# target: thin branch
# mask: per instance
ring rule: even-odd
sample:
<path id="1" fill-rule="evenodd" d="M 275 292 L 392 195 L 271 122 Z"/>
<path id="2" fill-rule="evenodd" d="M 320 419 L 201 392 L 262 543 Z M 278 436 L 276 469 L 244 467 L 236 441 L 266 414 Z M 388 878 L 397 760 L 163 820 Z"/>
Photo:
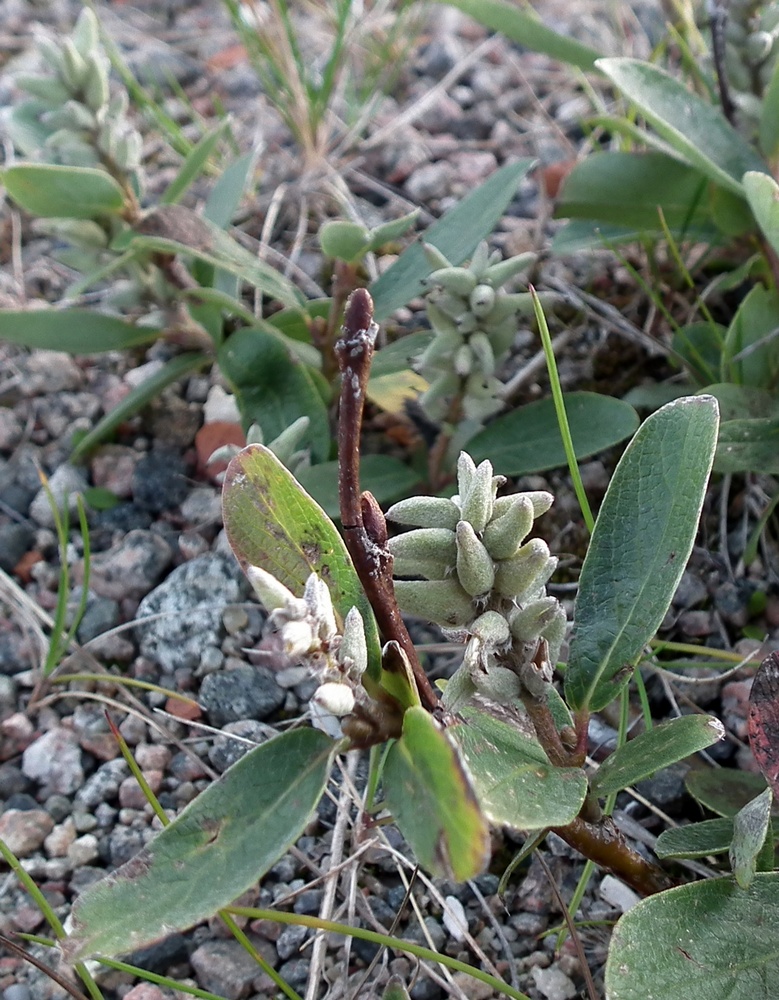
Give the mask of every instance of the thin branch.
<path id="1" fill-rule="evenodd" d="M 373 321 L 373 302 L 366 289 L 357 289 L 347 300 L 342 338 L 334 345 L 342 377 L 338 431 L 339 473 L 339 503 L 346 544 L 385 641 L 396 641 L 406 655 L 414 675 L 422 704 L 432 712 L 438 705 L 438 699 L 421 665 L 414 645 L 403 621 L 395 597 L 392 575 L 392 556 L 386 546 L 387 531 L 383 513 L 372 494 L 360 492 L 360 443 L 364 404 L 378 325 Z"/>

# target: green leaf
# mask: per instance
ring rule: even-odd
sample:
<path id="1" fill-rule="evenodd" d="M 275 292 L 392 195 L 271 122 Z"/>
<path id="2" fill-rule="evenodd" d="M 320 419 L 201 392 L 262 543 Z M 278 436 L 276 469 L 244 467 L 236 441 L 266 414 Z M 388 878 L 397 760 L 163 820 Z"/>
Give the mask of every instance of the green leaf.
<path id="1" fill-rule="evenodd" d="M 300 836 L 324 790 L 337 744 L 319 731 L 302 728 L 285 733 L 250 751 L 196 798 L 150 844 L 126 864 L 80 894 L 72 909 L 72 932 L 62 946 L 70 963 L 95 954 L 111 957 L 140 948 L 176 930 L 184 930 L 211 916 L 251 887 Z"/>
<path id="2" fill-rule="evenodd" d="M 393 457 L 382 455 L 366 455 L 361 460 L 361 489 L 370 491 L 379 503 L 386 503 L 408 495 L 419 482 L 419 474 L 404 463 Z M 299 478 L 301 484 L 332 518 L 340 518 L 338 495 L 338 463 L 334 461 L 319 464 L 300 471 Z"/>
<path id="3" fill-rule="evenodd" d="M 699 396 L 680 399 L 664 406 L 645 421 L 622 456 L 606 493 L 581 571 L 574 616 L 575 623 L 565 681 L 566 700 L 573 709 L 600 710 L 616 697 L 632 672 L 631 668 L 664 617 L 691 552 L 713 459 L 718 423 L 717 404 L 713 397 Z"/>
<path id="4" fill-rule="evenodd" d="M 214 185 L 204 207 L 203 216 L 221 229 L 226 228 L 230 223 L 241 201 L 257 157 L 253 151 L 240 156 L 227 166 Z"/>
<path id="5" fill-rule="evenodd" d="M 215 127 L 206 133 L 189 152 L 181 165 L 177 174 L 160 198 L 159 204 L 174 204 L 178 202 L 198 177 L 203 173 L 212 154 L 218 143 L 231 124 L 229 119 L 225 118 Z"/>
<path id="6" fill-rule="evenodd" d="M 297 596 L 301 596 L 308 576 L 315 571 L 328 585 L 338 621 L 341 626 L 350 608 L 356 605 L 364 620 L 369 660 L 368 674 L 378 680 L 381 659 L 378 631 L 374 616 L 342 539 L 331 520 L 269 449 L 253 444 L 233 458 L 227 469 L 223 493 L 223 509 L 225 529 L 232 549 L 244 569 L 249 565 L 259 566 L 272 574 Z"/>
<path id="7" fill-rule="evenodd" d="M 71 461 L 77 461 L 87 455 L 107 438 L 123 423 L 158 397 L 164 388 L 181 378 L 211 363 L 211 359 L 207 356 L 196 352 L 190 352 L 178 356 L 165 363 L 162 368 L 133 388 L 114 409 L 105 414 L 89 432 L 78 440 L 71 455 Z"/>
<path id="8" fill-rule="evenodd" d="M 436 0 L 461 10 L 489 29 L 499 32 L 508 38 L 531 50 L 542 53 L 587 72 L 593 70 L 601 53 L 570 37 L 560 34 L 549 28 L 541 21 L 529 4 L 525 4 L 526 10 L 522 11 L 514 4 L 496 0 Z"/>
<path id="9" fill-rule="evenodd" d="M 90 219 L 119 214 L 124 207 L 124 195 L 118 184 L 105 170 L 89 167 L 80 167 L 46 164 L 18 164 L 1 170 L 0 178 L 5 185 L 9 195 L 24 209 L 32 215 L 43 217 Z"/>
<path id="10" fill-rule="evenodd" d="M 758 169 L 746 174 L 743 179 L 743 186 L 749 204 L 753 212 L 758 225 L 775 252 L 779 253 L 779 186 L 773 178 Z"/>
<path id="11" fill-rule="evenodd" d="M 309 416 L 310 422 L 304 441 L 310 445 L 314 460 L 322 460 L 329 455 L 331 438 L 327 410 L 308 370 L 282 341 L 280 335 L 273 335 L 260 328 L 242 328 L 228 337 L 218 354 L 220 368 L 236 393 L 245 429 L 255 422 L 261 426 L 265 440 L 271 441 L 301 416 Z"/>
<path id="12" fill-rule="evenodd" d="M 547 398 L 516 409 L 498 418 L 469 441 L 467 449 L 477 463 L 488 457 L 497 473 L 510 476 L 527 474 L 564 466 L 567 462 L 552 399 Z M 620 442 L 634 433 L 639 424 L 638 414 L 630 405 L 612 397 L 590 392 L 573 392 L 564 396 L 576 457 L 581 460 Z"/>
<path id="13" fill-rule="evenodd" d="M 724 326 L 702 322 L 696 322 L 680 328 L 675 332 L 672 341 L 672 349 L 682 357 L 693 378 L 703 387 L 720 380 L 720 365 L 726 332 Z"/>
<path id="14" fill-rule="evenodd" d="M 266 295 L 290 307 L 301 307 L 305 303 L 302 294 L 282 275 L 244 248 L 212 222 L 180 205 L 161 206 L 145 216 L 137 226 L 130 245 L 134 249 L 163 252 L 171 255 L 184 254 L 225 270 L 261 290 Z"/>
<path id="15" fill-rule="evenodd" d="M 90 487 L 83 491 L 82 497 L 85 503 L 91 508 L 98 511 L 109 510 L 116 506 L 121 502 L 118 496 L 108 488 L 100 487 Z"/>
<path id="16" fill-rule="evenodd" d="M 766 788 L 760 795 L 743 806 L 733 819 L 733 839 L 730 847 L 729 856 L 735 879 L 742 889 L 748 889 L 752 883 L 757 869 L 758 856 L 763 848 L 770 825 L 773 796 L 770 788 Z"/>
<path id="17" fill-rule="evenodd" d="M 766 789 L 766 783 L 762 776 L 748 772 L 719 768 L 691 771 L 684 780 L 688 791 L 701 805 L 725 818 L 733 818 L 742 806 Z"/>
<path id="18" fill-rule="evenodd" d="M 523 830 L 537 830 L 549 827 L 566 825 L 575 819 L 583 803 L 587 789 L 587 780 L 583 771 L 577 768 L 559 768 L 552 766 L 537 740 L 516 725 L 511 725 L 477 709 L 466 709 L 461 712 L 465 722 L 451 727 L 447 730 L 460 749 L 471 774 L 481 807 L 493 823 Z"/>
<path id="19" fill-rule="evenodd" d="M 727 121 L 721 111 L 692 92 L 662 69 L 641 60 L 629 58 L 599 59 L 596 65 L 637 108 L 659 135 L 711 180 L 743 197 L 742 178 L 747 171 L 767 171 L 766 166 L 752 148 Z"/>
<path id="20" fill-rule="evenodd" d="M 375 352 L 371 368 L 371 379 L 399 373 L 408 369 L 413 361 L 427 348 L 434 338 L 435 334 L 431 331 L 419 331 L 404 336 Z"/>
<path id="21" fill-rule="evenodd" d="M 0 310 L 0 338 L 32 348 L 61 351 L 73 354 L 93 354 L 108 351 L 124 350 L 153 342 L 165 332 L 159 328 L 138 326 L 115 317 L 86 309 L 37 309 L 16 311 Z"/>
<path id="22" fill-rule="evenodd" d="M 619 920 L 613 934 L 605 972 L 606 992 L 609 1000 L 715 1000 L 775 1000 L 779 983 L 779 953 L 776 940 L 776 927 L 779 922 L 779 874 L 757 875 L 748 891 L 740 889 L 732 878 L 707 879 L 664 892 L 641 901 Z"/>
<path id="23" fill-rule="evenodd" d="M 331 220 L 326 222 L 321 226 L 318 237 L 321 249 L 325 256 L 348 262 L 356 262 L 366 253 L 369 247 L 369 232 L 362 225 L 346 220 Z"/>
<path id="24" fill-rule="evenodd" d="M 779 416 L 779 398 L 773 393 L 765 389 L 725 382 L 706 386 L 705 393 L 714 396 L 718 401 L 720 413 L 720 419 L 722 423 L 732 420 L 740 419 Z"/>
<path id="25" fill-rule="evenodd" d="M 512 200 L 519 184 L 533 164 L 531 159 L 522 159 L 507 165 L 498 170 L 426 231 L 424 241 L 439 248 L 454 265 L 458 265 L 471 255 L 480 241 L 490 234 Z M 406 249 L 397 260 L 369 289 L 374 302 L 376 322 L 380 322 L 423 292 L 423 279 L 434 269 L 427 261 L 421 243 L 415 243 Z"/>
<path id="26" fill-rule="evenodd" d="M 583 219 L 569 222 L 556 232 L 551 242 L 551 252 L 557 256 L 567 256 L 577 254 L 586 250 L 615 248 L 626 243 L 638 242 L 645 235 L 644 231 L 622 226 L 603 224 L 596 221 Z"/>
<path id="27" fill-rule="evenodd" d="M 370 232 L 370 241 L 368 249 L 374 252 L 378 252 L 386 245 L 394 242 L 406 234 L 413 226 L 421 213 L 421 209 L 418 208 L 400 218 L 391 220 L 374 228 Z"/>
<path id="28" fill-rule="evenodd" d="M 742 301 L 727 331 L 722 355 L 720 380 L 761 387 L 775 387 L 779 373 L 779 293 L 756 284 Z"/>
<path id="29" fill-rule="evenodd" d="M 383 779 L 386 802 L 398 826 L 422 866 L 433 874 L 460 882 L 474 877 L 483 870 L 489 858 L 490 840 L 488 825 L 481 813 L 468 777 L 452 743 L 427 711 L 418 706 L 405 711 L 402 737 L 389 749 L 383 771 Z"/>
<path id="30" fill-rule="evenodd" d="M 555 218 L 585 218 L 651 232 L 662 231 L 660 209 L 670 230 L 683 234 L 707 220 L 706 182 L 699 171 L 659 152 L 635 153 L 613 151 L 591 154 L 577 164 L 565 181 L 555 208 Z"/>
<path id="31" fill-rule="evenodd" d="M 779 148 L 779 62 L 776 62 L 774 68 L 769 85 L 764 91 L 760 109 L 759 138 L 761 152 L 769 162 L 775 161 Z"/>
<path id="32" fill-rule="evenodd" d="M 665 830 L 659 836 L 655 846 L 655 852 L 658 858 L 686 858 L 693 859 L 728 852 L 733 834 L 733 822 L 731 818 L 716 818 Z"/>
<path id="33" fill-rule="evenodd" d="M 773 474 L 779 472 L 779 418 L 732 420 L 723 423 L 720 428 L 714 467 L 716 471 L 724 474 L 751 471 L 766 474 Z"/>
<path id="34" fill-rule="evenodd" d="M 596 795 L 603 797 L 632 785 L 646 777 L 711 745 L 724 737 L 724 729 L 720 721 L 714 717 L 694 714 L 670 720 L 642 733 L 616 750 L 602 763 L 592 779 L 592 789 Z"/>

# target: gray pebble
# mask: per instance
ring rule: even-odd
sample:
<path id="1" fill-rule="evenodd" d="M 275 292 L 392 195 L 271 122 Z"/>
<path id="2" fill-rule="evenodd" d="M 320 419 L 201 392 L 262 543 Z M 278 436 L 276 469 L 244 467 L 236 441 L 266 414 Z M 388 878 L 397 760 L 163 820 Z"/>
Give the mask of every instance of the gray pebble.
<path id="1" fill-rule="evenodd" d="M 34 531 L 29 524 L 11 522 L 0 526 L 0 569 L 10 573 L 32 545 L 34 537 Z"/>
<path id="2" fill-rule="evenodd" d="M 117 601 L 126 598 L 140 598 L 149 593 L 171 563 L 173 556 L 173 549 L 159 533 L 143 529 L 136 529 L 130 531 L 108 550 L 93 555 L 91 563 L 90 588 L 100 596 Z"/>
<path id="3" fill-rule="evenodd" d="M 3 991 L 3 1000 L 31 1000 L 32 996 L 31 992 L 28 986 L 24 984 L 12 984 Z"/>
<path id="4" fill-rule="evenodd" d="M 284 961 L 290 959 L 293 955 L 297 954 L 308 936 L 309 932 L 309 928 L 299 925 L 287 925 L 280 935 L 276 943 L 276 950 L 280 958 Z"/>
<path id="5" fill-rule="evenodd" d="M 279 974 L 291 987 L 299 992 L 305 990 L 308 979 L 310 963 L 308 959 L 301 959 L 297 958 L 284 963 L 278 970 Z"/>
<path id="6" fill-rule="evenodd" d="M 217 993 L 228 1000 L 238 1000 L 249 993 L 252 980 L 258 975 L 259 970 L 255 961 L 237 940 L 216 940 L 205 941 L 191 954 L 190 961 L 198 982 L 201 988 Z M 252 942 L 266 959 L 273 956 L 273 949 L 269 944 L 253 937 Z"/>
<path id="7" fill-rule="evenodd" d="M 81 752 L 76 735 L 72 730 L 59 727 L 45 733 L 26 748 L 22 758 L 22 771 L 26 776 L 39 782 L 47 787 L 51 793 L 66 795 L 74 794 L 84 783 L 84 773 L 81 761 Z"/>
<path id="8" fill-rule="evenodd" d="M 118 826 L 110 832 L 108 844 L 109 858 L 112 865 L 117 867 L 128 861 L 139 853 L 144 846 L 144 837 L 140 830 L 124 826 Z"/>
<path id="9" fill-rule="evenodd" d="M 316 889 L 311 889 L 300 893 L 296 898 L 293 905 L 293 909 L 295 913 L 302 914 L 314 915 L 318 914 L 322 903 L 323 894 L 322 890 Z"/>
<path id="10" fill-rule="evenodd" d="M 77 630 L 77 638 L 80 643 L 84 644 L 112 629 L 120 622 L 120 615 L 119 606 L 116 601 L 106 597 L 93 597 L 87 604 L 84 614 L 79 623 Z M 74 592 L 74 598 L 81 588 L 77 588 Z"/>
<path id="11" fill-rule="evenodd" d="M 158 663 L 164 671 L 172 673 L 178 668 L 197 668 L 203 648 L 209 645 L 219 646 L 223 626 L 221 618 L 225 605 L 235 603 L 244 596 L 246 585 L 236 563 L 214 553 L 207 553 L 178 567 L 154 590 L 143 599 L 138 609 L 137 618 L 161 614 L 161 618 L 137 626 L 142 654 Z M 214 724 L 219 725 L 240 717 L 234 715 Z"/>
<path id="12" fill-rule="evenodd" d="M 60 513 L 64 515 L 66 502 L 70 521 L 74 522 L 77 517 L 77 496 L 82 495 L 88 484 L 82 471 L 68 464 L 63 464 L 56 469 L 48 479 L 48 487 L 54 502 Z M 49 494 L 42 486 L 30 503 L 29 515 L 36 523 L 44 527 L 51 528 L 55 527 L 55 519 Z"/>
<path id="13" fill-rule="evenodd" d="M 205 676 L 200 690 L 199 701 L 209 716 L 210 724 L 221 727 L 230 722 L 248 719 L 266 719 L 284 703 L 285 693 L 276 683 L 273 673 L 266 668 L 245 666 L 235 669 Z"/>
<path id="14" fill-rule="evenodd" d="M 265 728 L 253 719 L 246 719 L 240 721 L 229 723 L 223 727 L 223 735 L 217 737 L 208 752 L 209 761 L 218 772 L 222 773 L 229 767 L 244 756 L 253 747 L 243 740 L 251 740 L 255 743 L 263 742 L 266 732 Z M 235 740 L 234 736 L 243 737 Z"/>
<path id="15" fill-rule="evenodd" d="M 76 803 L 88 811 L 97 807 L 100 803 L 113 800 L 117 797 L 120 784 L 129 773 L 125 760 L 116 759 L 104 763 L 98 769 L 86 782 L 76 794 Z"/>
<path id="16" fill-rule="evenodd" d="M 178 452 L 169 448 L 160 448 L 140 459 L 133 474 L 133 499 L 137 506 L 154 514 L 177 508 L 189 493 L 189 485 L 186 478 L 187 470 L 186 464 Z"/>

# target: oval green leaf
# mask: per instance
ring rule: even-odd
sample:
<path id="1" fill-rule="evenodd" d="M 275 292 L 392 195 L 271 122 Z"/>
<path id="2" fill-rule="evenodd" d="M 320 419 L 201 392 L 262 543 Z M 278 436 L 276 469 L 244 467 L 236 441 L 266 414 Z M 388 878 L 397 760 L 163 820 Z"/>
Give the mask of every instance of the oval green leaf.
<path id="1" fill-rule="evenodd" d="M 612 938 L 605 975 L 608 1000 L 719 1000 L 774 1000 L 779 990 L 779 952 L 776 941 L 776 928 L 779 923 L 779 873 L 757 874 L 748 890 L 741 889 L 732 878 L 719 878 L 696 882 L 649 897 L 635 906 L 619 920 Z"/>
<path id="2" fill-rule="evenodd" d="M 379 503 L 387 503 L 408 495 L 419 482 L 419 474 L 402 462 L 392 456 L 378 455 L 366 455 L 361 459 L 360 474 L 360 489 L 370 491 Z M 330 516 L 337 520 L 340 516 L 338 493 L 338 463 L 334 461 L 311 466 L 300 471 L 299 476 L 300 483 L 325 511 Z"/>
<path id="3" fill-rule="evenodd" d="M 663 619 L 691 552 L 715 450 L 718 422 L 717 402 L 712 396 L 685 397 L 665 405 L 644 422 L 621 458 L 604 499 L 581 571 L 565 687 L 567 703 L 574 709 L 600 710 L 615 698 L 630 676 L 631 668 Z"/>
<path id="4" fill-rule="evenodd" d="M 220 368 L 235 390 L 245 428 L 256 422 L 262 429 L 265 440 L 272 441 L 302 415 L 309 417 L 310 423 L 303 442 L 310 446 L 314 461 L 320 461 L 328 457 L 330 449 L 329 419 L 326 407 L 308 369 L 282 341 L 282 337 L 258 328 L 243 328 L 232 334 L 220 349 L 218 356 Z"/>
<path id="5" fill-rule="evenodd" d="M 428 712 L 420 707 L 411 707 L 404 713 L 403 736 L 389 749 L 383 772 L 383 781 L 386 801 L 400 830 L 423 867 L 438 876 L 464 882 L 482 872 L 489 858 L 490 840 L 488 825 L 481 812 L 469 778 L 460 761 L 454 745 Z"/>
<path id="6" fill-rule="evenodd" d="M 592 790 L 597 795 L 603 797 L 628 787 L 656 772 L 677 762 L 711 745 L 724 737 L 724 728 L 719 720 L 712 716 L 694 714 L 677 718 L 653 727 L 617 749 L 602 763 L 592 779 Z"/>
<path id="7" fill-rule="evenodd" d="M 660 834 L 655 845 L 655 852 L 658 858 L 686 858 L 693 859 L 728 852 L 733 836 L 733 821 L 729 818 L 716 818 L 665 830 Z"/>
<path id="8" fill-rule="evenodd" d="M 84 309 L 55 310 L 51 309 L 0 311 L 0 338 L 32 348 L 61 351 L 73 354 L 93 354 L 108 351 L 124 350 L 152 342 L 162 335 L 162 329 L 137 326 L 115 317 Z"/>
<path id="9" fill-rule="evenodd" d="M 779 186 L 775 180 L 763 171 L 758 169 L 747 173 L 743 178 L 743 185 L 747 200 L 752 210 L 759 227 L 775 252 L 779 254 Z"/>
<path id="10" fill-rule="evenodd" d="M 766 783 L 762 776 L 753 773 L 723 768 L 708 768 L 690 771 L 685 780 L 687 791 L 704 807 L 724 818 L 733 818 L 742 807 L 766 788 Z"/>
<path id="11" fill-rule="evenodd" d="M 552 398 L 548 398 L 516 409 L 498 418 L 468 442 L 468 450 L 476 463 L 489 458 L 496 473 L 511 476 L 523 475 L 565 466 L 567 462 Z M 615 398 L 591 392 L 572 392 L 564 397 L 576 457 L 581 461 L 624 440 L 636 431 L 639 421 L 637 413 L 629 404 Z"/>
<path id="12" fill-rule="evenodd" d="M 536 739 L 518 728 L 478 709 L 465 709 L 462 714 L 466 722 L 450 727 L 448 731 L 460 750 L 472 776 L 478 799 L 486 815 L 493 823 L 521 830 L 538 830 L 546 827 L 565 826 L 576 818 L 586 795 L 587 781 L 583 771 L 577 768 L 559 768 L 552 766 Z"/>
<path id="13" fill-rule="evenodd" d="M 708 220 L 709 214 L 705 196 L 707 184 L 699 171 L 659 152 L 637 153 L 615 151 L 591 154 L 577 164 L 566 179 L 555 209 L 556 218 L 581 218 L 635 228 L 642 231 L 662 231 L 660 210 L 670 230 L 684 234 Z"/>
<path id="14" fill-rule="evenodd" d="M 183 930 L 213 915 L 253 885 L 300 836 L 324 790 L 337 744 L 320 731 L 302 728 L 283 734 L 249 752 L 196 798 L 183 812 L 134 858 L 80 895 L 72 910 L 72 932 L 62 946 L 69 962 L 76 962 L 91 955 L 116 956 L 148 944 L 176 930 Z"/>
<path id="15" fill-rule="evenodd" d="M 683 84 L 658 67 L 642 60 L 629 58 L 599 59 L 596 65 L 637 108 L 659 135 L 708 178 L 743 197 L 742 177 L 749 171 L 766 172 L 767 168 L 753 149 L 728 122 L 720 110 L 693 93 Z"/>
<path id="16" fill-rule="evenodd" d="M 771 824 L 771 811 L 773 796 L 771 789 L 767 787 L 761 794 L 742 807 L 733 819 L 733 838 L 729 852 L 729 856 L 735 879 L 741 888 L 748 889 L 752 883 L 764 845 L 769 847 L 770 859 L 773 863 L 773 843 L 766 845 L 766 840 Z M 768 864 L 769 869 L 774 865 Z"/>
<path id="17" fill-rule="evenodd" d="M 301 596 L 308 576 L 315 571 L 328 586 L 340 626 L 351 608 L 356 605 L 364 620 L 369 660 L 368 675 L 377 680 L 381 670 L 381 657 L 377 625 L 372 611 L 344 543 L 335 526 L 325 513 L 270 450 L 260 445 L 250 445 L 231 460 L 226 473 L 223 494 L 223 512 L 225 528 L 232 549 L 244 569 L 249 565 L 259 566 L 272 574 L 297 596 Z"/>
<path id="18" fill-rule="evenodd" d="M 47 218 L 95 219 L 100 217 L 119 214 L 124 206 L 124 196 L 118 184 L 106 171 L 90 167 L 81 167 L 47 164 L 17 164 L 1 171 L 0 176 L 9 194 L 21 207 L 32 215 Z"/>

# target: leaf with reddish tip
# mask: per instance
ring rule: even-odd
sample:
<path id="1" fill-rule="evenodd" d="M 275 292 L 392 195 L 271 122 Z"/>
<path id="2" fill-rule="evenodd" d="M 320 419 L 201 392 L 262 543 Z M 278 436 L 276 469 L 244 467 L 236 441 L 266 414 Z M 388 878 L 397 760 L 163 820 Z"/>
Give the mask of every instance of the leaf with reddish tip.
<path id="1" fill-rule="evenodd" d="M 759 768 L 775 795 L 779 797 L 779 653 L 774 652 L 765 658 L 760 665 L 754 679 L 750 695 L 750 708 L 748 722 L 748 732 L 751 749 Z"/>
<path id="2" fill-rule="evenodd" d="M 341 536 L 328 516 L 269 449 L 260 445 L 251 445 L 233 458 L 226 472 L 223 495 L 224 525 L 233 551 L 244 569 L 248 565 L 257 566 L 269 572 L 297 596 L 301 596 L 308 576 L 313 572 L 318 574 L 328 587 L 340 628 L 351 607 L 357 607 L 364 621 L 368 651 L 368 677 L 378 679 L 381 667 L 381 653 L 377 627 L 373 613 Z"/>

